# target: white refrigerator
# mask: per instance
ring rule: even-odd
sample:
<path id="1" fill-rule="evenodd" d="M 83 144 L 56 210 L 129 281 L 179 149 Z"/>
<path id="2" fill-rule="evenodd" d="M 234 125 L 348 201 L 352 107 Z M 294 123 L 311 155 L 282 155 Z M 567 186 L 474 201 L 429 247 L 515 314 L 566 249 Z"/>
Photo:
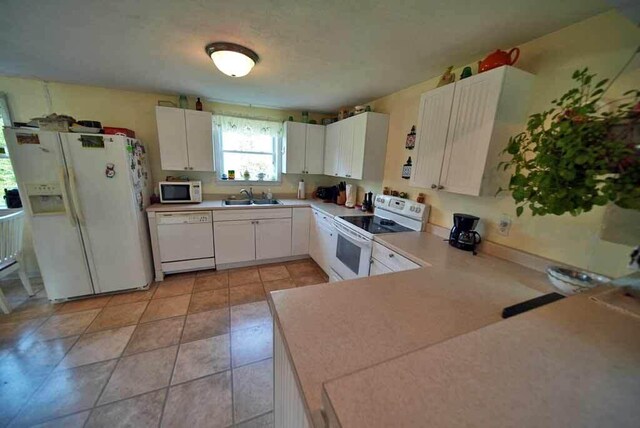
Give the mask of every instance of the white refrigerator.
<path id="1" fill-rule="evenodd" d="M 151 180 L 147 166 L 145 149 L 139 140 L 124 136 L 51 132 L 17 128 L 5 128 L 4 133 L 26 216 L 31 228 L 34 248 L 48 297 L 53 300 L 145 287 L 152 281 L 152 263 L 147 222 L 144 210 L 148 204 Z"/>

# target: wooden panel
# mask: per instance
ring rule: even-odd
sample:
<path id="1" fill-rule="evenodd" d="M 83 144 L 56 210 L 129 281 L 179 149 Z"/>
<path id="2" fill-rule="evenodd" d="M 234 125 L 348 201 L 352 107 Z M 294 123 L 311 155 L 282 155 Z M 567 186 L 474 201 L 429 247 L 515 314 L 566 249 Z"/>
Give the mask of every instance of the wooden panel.
<path id="1" fill-rule="evenodd" d="M 307 127 L 306 146 L 305 155 L 305 169 L 307 174 L 323 174 L 324 170 L 325 127 L 324 125 L 320 125 L 308 124 Z"/>
<path id="2" fill-rule="evenodd" d="M 186 131 L 187 139 L 187 146 L 189 158 L 189 169 L 195 171 L 206 171 L 210 172 L 214 171 L 212 124 L 212 118 L 210 112 L 205 112 L 193 110 L 185 110 Z"/>
<path id="3" fill-rule="evenodd" d="M 252 221 L 246 220 L 232 221 L 214 223 L 214 237 L 216 261 L 219 264 L 234 263 L 255 260 L 255 226 Z"/>
<path id="4" fill-rule="evenodd" d="M 292 221 L 290 218 L 282 219 L 276 219 L 256 220 L 255 245 L 256 260 L 263 260 L 292 256 Z"/>
<path id="5" fill-rule="evenodd" d="M 279 330 L 275 322 L 273 327 L 274 335 L 274 426 L 280 428 L 311 428 L 311 423 L 307 415 L 301 392 L 300 391 Z"/>
<path id="6" fill-rule="evenodd" d="M 304 255 L 309 254 L 311 208 L 306 207 L 302 208 L 292 208 L 292 228 L 291 235 L 292 247 L 292 255 Z"/>
<path id="7" fill-rule="evenodd" d="M 158 139 L 160 148 L 161 166 L 163 170 L 187 170 L 189 166 L 188 159 L 184 109 L 157 106 L 156 109 L 156 117 L 158 133 Z"/>
<path id="8" fill-rule="evenodd" d="M 340 133 L 342 122 L 337 122 L 326 126 L 326 133 L 324 153 L 324 174 L 330 176 L 338 176 L 338 163 L 340 143 Z"/>
<path id="9" fill-rule="evenodd" d="M 414 164 L 412 171 L 411 185 L 416 187 L 433 188 L 438 185 L 442 168 L 450 116 L 453 101 L 455 85 L 451 84 L 425 93 L 421 95 L 416 142 Z"/>
<path id="10" fill-rule="evenodd" d="M 440 182 L 446 191 L 471 195 L 479 195 L 488 151 L 494 124 L 494 120 L 500 95 L 500 90 L 505 69 L 497 69 L 460 81 L 456 83 L 452 112 Z"/>
<path id="11" fill-rule="evenodd" d="M 282 173 L 302 173 L 305 169 L 305 152 L 307 125 L 303 123 L 290 122 L 288 120 L 284 125 L 283 148 L 283 162 Z"/>

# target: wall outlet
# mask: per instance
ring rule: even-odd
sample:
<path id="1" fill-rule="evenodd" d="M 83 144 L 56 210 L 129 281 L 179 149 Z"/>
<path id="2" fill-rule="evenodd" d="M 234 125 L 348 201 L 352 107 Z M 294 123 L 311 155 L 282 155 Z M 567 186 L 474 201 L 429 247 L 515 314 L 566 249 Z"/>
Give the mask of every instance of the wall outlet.
<path id="1" fill-rule="evenodd" d="M 504 236 L 508 236 L 511 228 L 512 221 L 511 217 L 507 214 L 502 214 L 502 215 L 498 224 L 498 232 L 499 234 Z"/>

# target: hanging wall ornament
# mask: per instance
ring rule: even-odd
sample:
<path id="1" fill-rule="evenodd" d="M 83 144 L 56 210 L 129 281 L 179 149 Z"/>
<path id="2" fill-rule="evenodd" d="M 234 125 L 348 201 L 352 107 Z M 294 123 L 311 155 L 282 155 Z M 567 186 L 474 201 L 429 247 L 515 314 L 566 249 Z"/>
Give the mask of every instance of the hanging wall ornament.
<path id="1" fill-rule="evenodd" d="M 402 178 L 405 179 L 410 179 L 411 175 L 412 161 L 410 156 L 407 161 L 403 166 L 402 173 Z"/>
<path id="2" fill-rule="evenodd" d="M 415 145 L 416 137 L 416 129 L 414 124 L 411 129 L 410 133 L 407 134 L 407 136 L 405 148 L 410 150 L 414 149 Z"/>

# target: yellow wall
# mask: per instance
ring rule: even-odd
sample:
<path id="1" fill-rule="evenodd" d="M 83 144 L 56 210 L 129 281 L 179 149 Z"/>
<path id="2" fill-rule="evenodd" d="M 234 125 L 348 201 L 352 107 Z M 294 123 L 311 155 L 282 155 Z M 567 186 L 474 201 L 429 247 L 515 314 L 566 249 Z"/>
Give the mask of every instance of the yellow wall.
<path id="1" fill-rule="evenodd" d="M 182 171 L 161 171 L 155 115 L 155 107 L 160 99 L 177 103 L 177 95 L 147 93 L 52 82 L 47 83 L 38 80 L 7 77 L 0 76 L 0 92 L 6 92 L 14 121 L 26 122 L 33 118 L 51 113 L 68 114 L 79 120 L 98 120 L 105 126 L 114 126 L 130 128 L 136 132 L 136 136 L 144 142 L 149 151 L 152 172 L 155 183 L 168 175 L 186 174 Z M 301 112 L 266 108 L 261 108 L 204 101 L 203 109 L 217 113 L 284 121 L 291 115 L 296 120 L 301 120 Z M 192 173 L 186 173 L 190 178 L 203 180 L 204 194 L 237 193 L 241 186 L 216 186 L 213 173 Z M 282 175 L 282 184 L 278 186 L 269 186 L 274 193 L 296 193 L 300 175 Z M 332 179 L 322 176 L 304 175 L 309 191 L 319 184 L 333 183 Z M 319 121 L 326 116 L 312 113 L 311 118 Z M 195 109 L 195 100 L 189 99 L 190 107 Z"/>
<path id="2" fill-rule="evenodd" d="M 526 213 L 520 218 L 516 218 L 513 200 L 509 197 L 487 198 L 472 197 L 412 187 L 401 176 L 401 167 L 414 152 L 404 149 L 406 134 L 417 121 L 420 94 L 436 87 L 439 78 L 434 78 L 371 102 L 375 111 L 390 113 L 390 126 L 383 186 L 409 193 L 413 200 L 419 192 L 427 193 L 427 201 L 432 207 L 430 222 L 442 226 L 451 227 L 453 211 L 474 214 L 482 218 L 485 239 L 552 259 L 595 271 L 616 276 L 628 273 L 626 266 L 631 247 L 615 244 L 600 240 L 599 233 L 603 219 L 604 209 L 596 209 L 589 213 L 576 217 L 570 215 L 537 217 L 533 218 Z M 615 76 L 640 44 L 640 29 L 616 12 L 608 12 L 521 45 L 521 56 L 516 66 L 537 75 L 530 112 L 538 112 L 549 107 L 549 102 L 572 86 L 571 75 L 575 69 L 588 67 L 602 78 Z M 513 219 L 510 235 L 505 237 L 497 233 L 496 227 L 502 213 L 508 213 Z M 640 88 L 640 77 L 638 73 L 629 73 L 623 81 L 631 87 Z M 462 66 L 454 72 L 459 76 Z M 472 67 L 475 73 L 477 69 L 475 62 Z"/>

